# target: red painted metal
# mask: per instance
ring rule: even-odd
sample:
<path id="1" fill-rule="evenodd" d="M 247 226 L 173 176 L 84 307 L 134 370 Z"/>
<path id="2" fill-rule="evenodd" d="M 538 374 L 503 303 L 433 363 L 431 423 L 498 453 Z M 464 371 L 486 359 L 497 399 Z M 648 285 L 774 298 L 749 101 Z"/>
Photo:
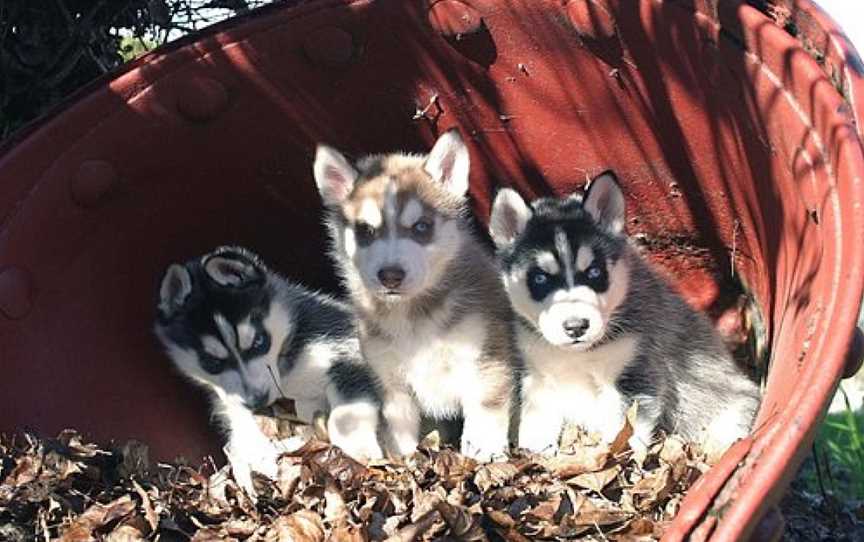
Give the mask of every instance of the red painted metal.
<path id="1" fill-rule="evenodd" d="M 5 365 L 0 404 L 0 430 L 30 429 L 49 434 L 71 425 L 103 440 L 136 437 L 148 442 L 157 458 L 182 453 L 194 459 L 216 450 L 201 397 L 172 375 L 151 334 L 156 280 L 166 265 L 226 242 L 249 245 L 284 272 L 315 287 L 333 288 L 333 275 L 323 251 L 319 201 L 310 176 L 314 143 L 323 140 L 353 152 L 425 149 L 441 130 L 458 125 L 470 143 L 473 161 L 472 193 L 479 218 L 488 217 L 490 196 L 499 185 L 514 186 L 527 195 L 571 192 L 603 168 L 614 167 L 626 184 L 631 233 L 645 239 L 652 256 L 673 277 L 690 300 L 734 329 L 740 323 L 733 271 L 757 303 L 756 321 L 770 361 L 765 398 L 753 437 L 732 448 L 689 494 L 667 538 L 733 539 L 776 532 L 783 522 L 774 506 L 804 455 L 839 377 L 859 359 L 862 342 L 853 332 L 864 285 L 862 127 L 864 123 L 864 66 L 835 25 L 808 1 L 780 0 L 752 4 L 735 0 L 473 0 L 411 1 L 327 0 L 265 10 L 165 48 L 94 84 L 0 150 L 0 352 Z"/>

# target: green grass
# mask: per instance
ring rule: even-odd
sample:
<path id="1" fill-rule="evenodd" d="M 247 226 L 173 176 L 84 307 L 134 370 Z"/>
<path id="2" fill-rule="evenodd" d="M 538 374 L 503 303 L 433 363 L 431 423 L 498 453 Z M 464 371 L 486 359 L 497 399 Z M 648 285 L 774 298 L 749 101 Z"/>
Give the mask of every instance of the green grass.
<path id="1" fill-rule="evenodd" d="M 846 403 L 846 411 L 828 415 L 819 430 L 814 445 L 815 461 L 805 467 L 806 471 L 805 476 L 812 491 L 829 492 L 840 499 L 864 499 L 864 409 L 853 411 L 844 390 L 839 390 Z"/>

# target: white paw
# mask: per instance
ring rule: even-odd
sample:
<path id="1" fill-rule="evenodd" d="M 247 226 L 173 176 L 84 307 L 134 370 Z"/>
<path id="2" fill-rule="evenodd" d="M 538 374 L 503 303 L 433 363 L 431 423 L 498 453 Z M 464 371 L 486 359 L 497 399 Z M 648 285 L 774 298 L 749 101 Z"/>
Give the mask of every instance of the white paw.
<path id="1" fill-rule="evenodd" d="M 519 447 L 527 450 L 533 453 L 549 457 L 554 456 L 558 450 L 557 438 L 549 438 L 548 436 L 536 435 L 520 435 L 519 440 Z"/>
<path id="2" fill-rule="evenodd" d="M 507 454 L 507 448 L 506 437 L 502 442 L 498 439 L 472 439 L 470 435 L 463 434 L 461 442 L 461 453 L 466 456 L 474 459 L 479 462 L 490 462 L 506 458 Z"/>
<path id="3" fill-rule="evenodd" d="M 345 439 L 338 439 L 333 441 L 332 444 L 339 447 L 343 452 L 356 460 L 363 462 L 371 460 L 382 459 L 383 453 L 375 435 L 371 435 L 352 435 Z"/>
<path id="4" fill-rule="evenodd" d="M 412 454 L 416 451 L 419 441 L 417 437 L 413 435 L 403 434 L 394 434 L 392 439 L 395 453 L 400 456 L 408 456 Z"/>
<path id="5" fill-rule="evenodd" d="M 232 442 L 224 449 L 231 466 L 234 477 L 240 487 L 244 489 L 250 496 L 255 497 L 255 492 L 252 480 L 252 472 L 257 472 L 271 479 L 276 479 L 278 474 L 277 460 L 280 452 L 271 441 L 263 440 L 253 444 L 248 443 Z"/>

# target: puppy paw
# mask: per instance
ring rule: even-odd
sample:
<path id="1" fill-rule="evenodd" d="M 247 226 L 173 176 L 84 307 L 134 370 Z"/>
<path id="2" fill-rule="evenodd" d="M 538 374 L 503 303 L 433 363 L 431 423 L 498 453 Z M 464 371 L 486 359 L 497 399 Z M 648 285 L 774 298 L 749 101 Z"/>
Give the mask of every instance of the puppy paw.
<path id="1" fill-rule="evenodd" d="M 256 494 L 252 480 L 252 473 L 256 472 L 275 480 L 278 474 L 278 468 L 277 461 L 279 452 L 275 445 L 269 441 L 264 440 L 260 442 L 252 443 L 232 443 L 224 448 L 237 484 L 248 493 L 254 499 Z"/>
<path id="2" fill-rule="evenodd" d="M 467 457 L 469 457 L 479 462 L 484 463 L 506 459 L 507 455 L 507 447 L 506 442 L 499 442 L 491 440 L 473 440 L 463 435 L 461 446 L 461 453 Z"/>

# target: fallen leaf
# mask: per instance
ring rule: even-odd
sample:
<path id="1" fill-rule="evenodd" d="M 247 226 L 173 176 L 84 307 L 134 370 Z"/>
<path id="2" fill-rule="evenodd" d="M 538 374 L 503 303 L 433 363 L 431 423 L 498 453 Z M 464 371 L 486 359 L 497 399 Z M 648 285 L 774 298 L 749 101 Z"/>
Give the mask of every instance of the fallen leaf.
<path id="1" fill-rule="evenodd" d="M 437 504 L 436 509 L 450 530 L 450 534 L 461 541 L 468 542 L 474 542 L 487 541 L 488 539 L 481 526 L 482 516 L 478 514 L 472 514 L 463 507 L 455 505 L 442 501 Z"/>
<path id="2" fill-rule="evenodd" d="M 75 519 L 60 537 L 61 542 L 75 542 L 83 540 L 88 540 L 94 537 L 94 532 L 114 521 L 128 515 L 135 510 L 136 504 L 130 495 L 125 495 L 105 504 L 97 503 L 91 506 L 82 514 Z"/>
<path id="3" fill-rule="evenodd" d="M 604 488 L 616 478 L 623 468 L 619 465 L 615 465 L 610 468 L 600 471 L 583 473 L 567 479 L 567 483 L 572 484 L 601 494 Z"/>
<path id="4" fill-rule="evenodd" d="M 508 462 L 497 462 L 484 465 L 478 469 L 473 479 L 475 484 L 484 493 L 493 487 L 499 487 L 509 482 L 519 473 L 519 469 L 513 464 Z"/>
<path id="5" fill-rule="evenodd" d="M 105 537 L 105 542 L 137 542 L 145 540 L 147 539 L 141 531 L 129 525 L 120 525 Z"/>
<path id="6" fill-rule="evenodd" d="M 140 485 L 137 481 L 133 480 L 132 483 L 135 490 L 141 499 L 141 507 L 145 518 L 150 526 L 151 532 L 156 530 L 158 525 L 158 516 L 153 508 L 151 500 L 148 494 Z"/>
<path id="7" fill-rule="evenodd" d="M 323 524 L 319 515 L 309 510 L 301 510 L 290 515 L 279 517 L 271 526 L 264 538 L 265 542 L 323 542 L 325 539 L 325 533 Z"/>
<path id="8" fill-rule="evenodd" d="M 552 473 L 562 478 L 569 478 L 583 473 L 601 470 L 606 464 L 610 456 L 609 448 L 601 445 L 597 446 L 579 448 L 571 454 L 562 454 L 549 458 L 544 459 L 541 463 L 542 466 Z"/>
<path id="9" fill-rule="evenodd" d="M 613 456 L 617 456 L 621 453 L 629 448 L 629 441 L 634 433 L 634 427 L 636 423 L 638 411 L 638 402 L 635 401 L 628 409 L 626 413 L 623 426 L 610 446 L 610 452 Z"/>

